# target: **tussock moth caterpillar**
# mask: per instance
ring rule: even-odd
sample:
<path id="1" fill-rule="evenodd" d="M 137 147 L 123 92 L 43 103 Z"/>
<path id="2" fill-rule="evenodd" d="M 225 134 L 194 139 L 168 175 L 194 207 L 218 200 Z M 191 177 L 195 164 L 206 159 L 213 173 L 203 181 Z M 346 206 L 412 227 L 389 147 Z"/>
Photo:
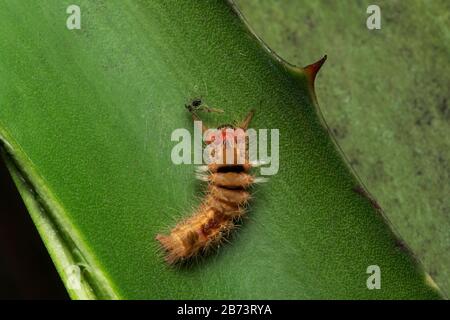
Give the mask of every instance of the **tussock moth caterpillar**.
<path id="1" fill-rule="evenodd" d="M 232 229 L 236 226 L 236 222 L 245 214 L 247 205 L 251 197 L 249 188 L 252 184 L 265 181 L 265 178 L 257 178 L 250 174 L 250 169 L 260 163 L 249 163 L 247 148 L 242 149 L 236 141 L 238 133 L 243 134 L 245 146 L 247 142 L 245 134 L 255 111 L 250 111 L 243 121 L 236 126 L 228 125 L 219 126 L 207 140 L 206 144 L 216 144 L 214 159 L 227 159 L 227 161 L 212 161 L 207 165 L 203 165 L 197 168 L 197 178 L 208 183 L 206 194 L 198 209 L 188 218 L 180 222 L 172 229 L 168 235 L 158 234 L 156 238 L 166 253 L 165 260 L 170 264 L 185 261 L 206 251 L 213 246 L 217 246 L 226 239 Z M 192 104 L 186 107 L 192 114 L 194 121 L 200 121 L 195 111 L 200 109 L 201 102 L 197 98 Z M 228 161 L 227 154 L 232 154 L 232 162 Z M 202 129 L 205 134 L 209 130 L 203 125 Z"/>

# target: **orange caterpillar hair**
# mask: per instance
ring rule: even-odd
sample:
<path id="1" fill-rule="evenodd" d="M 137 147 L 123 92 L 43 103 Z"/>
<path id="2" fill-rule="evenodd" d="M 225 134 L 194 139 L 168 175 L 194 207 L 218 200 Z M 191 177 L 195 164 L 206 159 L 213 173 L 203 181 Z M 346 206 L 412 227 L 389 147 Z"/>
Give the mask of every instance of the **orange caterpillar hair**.
<path id="1" fill-rule="evenodd" d="M 199 207 L 192 216 L 185 220 L 180 222 L 172 229 L 168 235 L 158 234 L 156 238 L 166 252 L 165 260 L 170 264 L 184 261 L 205 251 L 211 247 L 219 245 L 235 226 L 236 221 L 246 213 L 245 208 L 251 196 L 248 190 L 251 185 L 256 182 L 263 182 L 265 178 L 256 178 L 248 172 L 252 167 L 248 160 L 248 154 L 245 150 L 244 164 L 238 164 L 237 160 L 242 149 L 235 148 L 237 144 L 233 144 L 234 162 L 230 164 L 211 163 L 198 168 L 198 178 L 209 183 L 207 189 L 206 196 Z M 246 118 L 237 128 L 246 131 L 253 116 L 253 111 L 250 111 Z M 217 129 L 224 137 L 226 128 L 235 128 L 225 124 Z M 225 157 L 227 138 L 223 139 L 223 147 L 218 149 Z M 194 121 L 199 121 L 198 116 L 191 110 Z M 204 132 L 208 129 L 203 127 Z"/>

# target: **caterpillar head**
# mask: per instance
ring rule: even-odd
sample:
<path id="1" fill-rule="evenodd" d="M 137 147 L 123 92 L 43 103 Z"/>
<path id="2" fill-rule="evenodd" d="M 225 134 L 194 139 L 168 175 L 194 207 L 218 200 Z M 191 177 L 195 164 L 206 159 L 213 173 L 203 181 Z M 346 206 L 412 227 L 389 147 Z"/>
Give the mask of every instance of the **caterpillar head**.
<path id="1" fill-rule="evenodd" d="M 236 126 L 228 124 L 222 125 L 214 129 L 208 129 L 202 122 L 202 131 L 204 136 L 204 140 L 207 146 L 207 152 L 210 159 L 210 163 L 232 165 L 244 164 L 247 160 L 247 141 L 248 141 L 246 132 L 254 114 L 254 110 L 251 110 L 240 124 Z M 200 119 L 194 111 L 190 110 L 194 121 L 201 121 Z"/>
<path id="2" fill-rule="evenodd" d="M 205 142 L 209 147 L 211 151 L 210 155 L 213 159 L 212 163 L 232 165 L 242 164 L 246 159 L 246 155 L 247 139 L 245 130 L 241 128 L 237 128 L 231 125 L 223 125 L 215 129 L 209 129 L 205 134 Z"/>

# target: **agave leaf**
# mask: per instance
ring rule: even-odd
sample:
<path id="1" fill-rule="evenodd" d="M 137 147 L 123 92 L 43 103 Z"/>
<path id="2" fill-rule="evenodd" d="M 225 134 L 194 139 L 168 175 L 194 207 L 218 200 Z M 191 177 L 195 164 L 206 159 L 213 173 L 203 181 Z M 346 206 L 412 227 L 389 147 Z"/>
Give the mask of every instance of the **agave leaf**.
<path id="1" fill-rule="evenodd" d="M 218 1 L 79 1 L 82 17 L 82 30 L 68 30 L 65 25 L 67 1 L 50 0 L 44 3 L 36 1 L 3 2 L 0 7 L 0 132 L 5 158 L 34 221 L 71 296 L 78 299 L 105 298 L 286 298 L 439 298 L 439 294 L 420 266 L 392 232 L 386 220 L 363 190 L 330 137 L 315 102 L 311 69 L 296 68 L 280 60 L 252 34 L 229 3 Z M 256 108 L 257 115 L 252 123 L 253 128 L 280 129 L 280 170 L 266 185 L 257 187 L 248 217 L 230 242 L 215 253 L 184 268 L 167 267 L 154 239 L 156 234 L 173 226 L 176 220 L 187 215 L 200 199 L 199 182 L 194 179 L 194 165 L 173 165 L 170 156 L 172 147 L 171 132 L 178 128 L 192 129 L 191 120 L 183 105 L 188 101 L 199 96 L 210 105 L 222 109 L 224 113 L 204 116 L 209 124 L 216 125 L 241 119 L 250 108 Z M 368 291 L 366 270 L 369 265 L 379 265 L 382 273 L 382 289 Z M 74 287 L 71 278 L 74 265 L 81 269 L 81 287 Z"/>

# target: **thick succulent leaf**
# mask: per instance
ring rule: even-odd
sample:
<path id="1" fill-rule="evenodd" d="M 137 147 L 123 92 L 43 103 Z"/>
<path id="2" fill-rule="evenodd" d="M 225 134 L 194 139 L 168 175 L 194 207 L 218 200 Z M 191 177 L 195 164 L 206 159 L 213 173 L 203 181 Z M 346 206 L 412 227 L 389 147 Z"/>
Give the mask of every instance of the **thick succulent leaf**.
<path id="1" fill-rule="evenodd" d="M 327 131 L 316 106 L 310 73 L 282 62 L 258 41 L 226 1 L 78 1 L 82 11 L 82 30 L 67 30 L 65 25 L 67 1 L 4 1 L 0 7 L 0 132 L 5 158 L 30 212 L 63 279 L 70 280 L 67 271 L 71 265 L 81 266 L 83 282 L 79 289 L 68 288 L 72 298 L 436 298 L 440 295 L 411 254 L 393 234 L 382 214 L 364 193 Z M 171 160 L 171 132 L 178 128 L 192 129 L 191 120 L 184 107 L 186 102 L 199 95 L 209 104 L 225 110 L 223 114 L 204 116 L 209 125 L 217 125 L 241 119 L 251 107 L 257 110 L 253 128 L 280 129 L 280 171 L 265 185 L 257 186 L 248 216 L 229 244 L 225 244 L 214 254 L 184 267 L 167 267 L 155 239 L 155 235 L 172 227 L 177 219 L 187 216 L 201 199 L 200 183 L 194 179 L 194 165 L 174 165 Z M 367 290 L 368 265 L 379 265 L 382 273 L 382 289 Z"/>

